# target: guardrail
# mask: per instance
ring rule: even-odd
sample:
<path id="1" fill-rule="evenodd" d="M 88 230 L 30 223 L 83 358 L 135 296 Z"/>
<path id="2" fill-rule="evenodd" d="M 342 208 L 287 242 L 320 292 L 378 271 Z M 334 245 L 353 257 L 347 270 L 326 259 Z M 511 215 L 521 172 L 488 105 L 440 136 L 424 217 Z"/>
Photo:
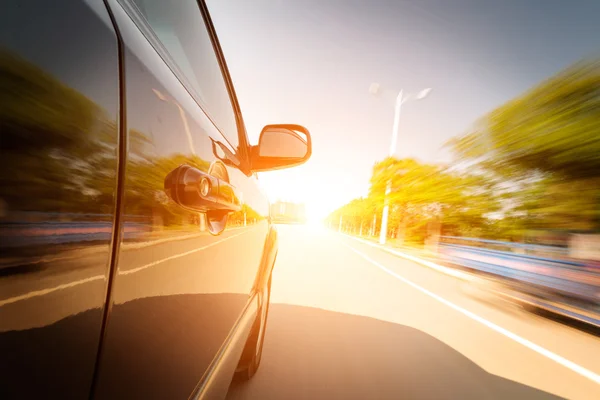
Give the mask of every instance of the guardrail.
<path id="1" fill-rule="evenodd" d="M 443 259 L 451 263 L 506 279 L 519 281 L 540 288 L 589 302 L 599 303 L 600 299 L 600 268 L 589 265 L 583 261 L 538 256 L 527 254 L 523 254 L 453 243 L 443 243 L 439 244 L 438 250 Z M 470 238 L 453 238 L 455 240 L 459 239 L 469 243 L 477 242 L 483 244 L 490 243 L 507 245 L 512 248 L 514 243 L 482 240 Z M 523 245 L 531 248 L 533 245 Z"/>
<path id="2" fill-rule="evenodd" d="M 100 221 L 72 221 L 68 222 L 52 221 L 46 221 L 42 222 L 13 222 L 0 224 L 0 248 L 63 244 L 100 241 L 109 241 L 111 236 L 113 227 L 112 222 Z M 126 222 L 124 226 L 124 237 L 127 239 L 135 239 L 141 236 L 149 230 L 147 224 L 131 223 Z"/>
<path id="3" fill-rule="evenodd" d="M 450 236 L 441 236 L 440 239 L 442 242 L 455 240 L 466 243 L 470 243 L 503 247 L 511 249 L 515 249 L 533 252 L 557 254 L 567 256 L 568 254 L 568 248 L 559 246 L 555 246 L 531 244 L 514 242 L 510 242 L 486 239 Z"/>

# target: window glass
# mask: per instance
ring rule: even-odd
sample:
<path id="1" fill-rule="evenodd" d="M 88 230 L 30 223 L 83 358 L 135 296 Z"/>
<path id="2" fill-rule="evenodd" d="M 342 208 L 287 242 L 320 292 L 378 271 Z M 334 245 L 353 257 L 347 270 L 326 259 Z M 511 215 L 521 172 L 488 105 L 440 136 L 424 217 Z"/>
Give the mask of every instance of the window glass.
<path id="1" fill-rule="evenodd" d="M 192 0 L 183 0 L 172 2 L 161 0 L 134 0 L 134 2 L 183 75 L 190 89 L 199 100 L 203 108 L 232 145 L 237 146 L 238 138 L 235 116 L 224 79 L 206 27 L 196 1 Z"/>

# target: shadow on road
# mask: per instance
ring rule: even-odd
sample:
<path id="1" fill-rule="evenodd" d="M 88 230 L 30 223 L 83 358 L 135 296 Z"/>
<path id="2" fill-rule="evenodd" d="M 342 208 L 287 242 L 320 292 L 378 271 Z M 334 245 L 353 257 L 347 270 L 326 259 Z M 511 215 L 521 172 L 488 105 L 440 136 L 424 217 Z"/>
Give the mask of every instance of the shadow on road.
<path id="1" fill-rule="evenodd" d="M 433 337 L 414 328 L 370 318 L 306 307 L 280 304 L 272 304 L 268 324 L 261 367 L 254 378 L 250 382 L 232 384 L 227 399 L 385 399 L 557 399 L 554 395 L 490 374 L 449 346 Z"/>

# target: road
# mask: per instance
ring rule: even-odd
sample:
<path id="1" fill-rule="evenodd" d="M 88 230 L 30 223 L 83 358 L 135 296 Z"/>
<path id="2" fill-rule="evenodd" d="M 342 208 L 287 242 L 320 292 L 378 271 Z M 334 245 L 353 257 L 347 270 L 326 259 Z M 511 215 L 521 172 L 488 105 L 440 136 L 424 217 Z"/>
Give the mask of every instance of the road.
<path id="1" fill-rule="evenodd" d="M 307 226 L 282 226 L 280 230 L 280 247 L 273 277 L 271 305 L 262 363 L 257 375 L 249 382 L 231 384 L 228 399 L 304 399 L 426 398 L 471 399 L 507 398 L 548 399 L 554 398 L 600 399 L 600 337 L 596 334 L 527 311 L 492 294 L 485 285 L 414 262 L 334 232 Z"/>

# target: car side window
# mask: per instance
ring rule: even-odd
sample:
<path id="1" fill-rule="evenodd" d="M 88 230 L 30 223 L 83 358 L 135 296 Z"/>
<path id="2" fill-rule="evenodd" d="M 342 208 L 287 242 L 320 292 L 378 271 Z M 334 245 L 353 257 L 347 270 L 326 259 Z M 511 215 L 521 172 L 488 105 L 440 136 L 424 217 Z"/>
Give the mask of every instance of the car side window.
<path id="1" fill-rule="evenodd" d="M 180 0 L 172 2 L 161 0 L 133 0 L 142 15 L 183 76 L 183 79 L 212 121 L 228 140 L 232 146 L 237 147 L 239 141 L 235 115 L 224 78 L 208 32 L 196 0 Z"/>

